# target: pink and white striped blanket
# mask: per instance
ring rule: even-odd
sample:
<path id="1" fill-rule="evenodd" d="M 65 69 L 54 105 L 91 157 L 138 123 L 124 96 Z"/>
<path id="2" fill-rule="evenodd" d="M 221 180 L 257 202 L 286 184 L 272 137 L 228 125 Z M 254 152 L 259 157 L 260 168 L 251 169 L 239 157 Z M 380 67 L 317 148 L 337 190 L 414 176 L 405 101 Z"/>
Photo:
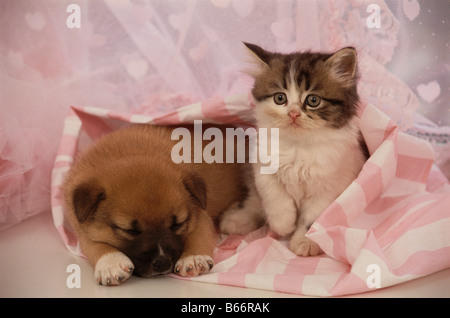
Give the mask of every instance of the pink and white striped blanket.
<path id="1" fill-rule="evenodd" d="M 439 271 L 450 267 L 450 183 L 434 164 L 433 150 L 427 142 L 398 131 L 397 125 L 373 105 L 367 104 L 361 107 L 361 130 L 371 155 L 358 177 L 321 215 L 313 225 L 307 235 L 321 246 L 325 254 L 313 257 L 299 257 L 290 252 L 285 241 L 281 240 L 265 226 L 245 236 L 230 235 L 221 237 L 214 254 L 215 265 L 210 273 L 189 280 L 307 295 L 321 296 L 354 294 L 394 285 Z M 175 111 L 156 118 L 137 114 L 127 114 L 89 107 L 72 107 L 65 120 L 63 135 L 52 173 L 52 211 L 55 225 L 68 249 L 75 254 L 81 255 L 76 237 L 67 223 L 64 214 L 60 188 L 64 175 L 72 165 L 75 154 L 102 135 L 130 123 L 173 124 L 188 122 L 198 119 L 211 123 L 231 123 L 249 125 L 253 124 L 252 107 L 248 94 L 224 98 L 216 98 L 180 108 Z"/>

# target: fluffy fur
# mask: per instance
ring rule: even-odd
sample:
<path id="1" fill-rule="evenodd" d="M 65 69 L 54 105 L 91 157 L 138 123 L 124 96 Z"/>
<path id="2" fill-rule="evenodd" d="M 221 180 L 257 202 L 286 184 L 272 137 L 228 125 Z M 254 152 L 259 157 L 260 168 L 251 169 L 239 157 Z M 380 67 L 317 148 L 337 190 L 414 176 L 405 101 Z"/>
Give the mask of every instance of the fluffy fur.
<path id="1" fill-rule="evenodd" d="M 256 105 L 256 118 L 258 127 L 279 128 L 279 169 L 274 175 L 259 174 L 259 164 L 255 165 L 255 184 L 261 200 L 269 226 L 281 236 L 292 234 L 290 241 L 290 248 L 295 254 L 304 256 L 316 255 L 322 252 L 318 245 L 305 237 L 305 233 L 317 218 L 343 191 L 356 177 L 367 158 L 361 144 L 361 137 L 356 116 L 358 99 L 356 88 L 358 75 L 356 52 L 354 48 L 345 48 L 333 54 L 315 53 L 310 52 L 287 54 L 271 53 L 253 44 L 245 43 L 253 57 L 253 68 L 248 72 L 256 79 L 252 92 Z"/>
<path id="2" fill-rule="evenodd" d="M 183 276 L 195 276 L 209 271 L 213 264 L 212 253 L 217 240 L 214 224 L 220 217 L 221 213 L 236 202 L 242 201 L 247 193 L 240 165 L 235 163 L 225 164 L 208 163 L 190 164 L 175 164 L 171 158 L 171 151 L 176 142 L 171 140 L 172 127 L 138 125 L 119 130 L 103 137 L 82 153 L 66 176 L 63 186 L 64 200 L 68 219 L 77 234 L 83 253 L 95 268 L 95 278 L 101 285 L 115 285 L 123 283 L 132 273 L 146 277 L 173 272 Z"/>

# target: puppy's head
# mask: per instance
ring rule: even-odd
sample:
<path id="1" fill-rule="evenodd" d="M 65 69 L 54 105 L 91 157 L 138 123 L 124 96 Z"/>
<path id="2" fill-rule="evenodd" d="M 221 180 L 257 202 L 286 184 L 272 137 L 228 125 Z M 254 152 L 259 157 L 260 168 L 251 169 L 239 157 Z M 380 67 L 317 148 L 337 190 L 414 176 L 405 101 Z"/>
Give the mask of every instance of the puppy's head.
<path id="1" fill-rule="evenodd" d="M 72 198 L 74 211 L 81 228 L 91 240 L 106 243 L 117 248 L 131 259 L 135 267 L 134 273 L 140 276 L 149 277 L 170 272 L 183 251 L 186 237 L 195 227 L 200 213 L 205 213 L 206 203 L 206 186 L 202 178 L 194 173 L 184 173 L 175 169 L 163 169 L 150 166 L 146 163 L 140 164 L 135 162 L 128 164 L 122 164 L 116 169 L 112 169 L 108 172 L 107 177 L 99 176 L 91 177 L 75 187 Z"/>

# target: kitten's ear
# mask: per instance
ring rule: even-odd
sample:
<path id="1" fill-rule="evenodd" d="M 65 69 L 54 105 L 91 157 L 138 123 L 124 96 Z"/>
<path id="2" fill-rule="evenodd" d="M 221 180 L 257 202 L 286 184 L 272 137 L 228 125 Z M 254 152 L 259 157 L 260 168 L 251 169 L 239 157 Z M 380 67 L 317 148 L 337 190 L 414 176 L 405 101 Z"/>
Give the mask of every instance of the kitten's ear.
<path id="1" fill-rule="evenodd" d="M 349 86 L 354 85 L 355 81 L 357 77 L 357 56 L 355 48 L 351 47 L 347 47 L 338 51 L 332 55 L 327 59 L 325 63 L 331 70 L 339 81 Z"/>
<path id="2" fill-rule="evenodd" d="M 246 69 L 245 72 L 254 77 L 258 75 L 263 69 L 270 66 L 270 61 L 272 57 L 272 53 L 265 50 L 257 45 L 249 43 L 243 42 L 243 43 L 247 48 L 249 53 L 249 57 L 247 61 L 252 67 Z"/>
<path id="3" fill-rule="evenodd" d="M 269 65 L 271 57 L 272 54 L 257 45 L 245 42 L 243 42 L 246 47 L 250 50 L 259 61 L 267 65 Z"/>

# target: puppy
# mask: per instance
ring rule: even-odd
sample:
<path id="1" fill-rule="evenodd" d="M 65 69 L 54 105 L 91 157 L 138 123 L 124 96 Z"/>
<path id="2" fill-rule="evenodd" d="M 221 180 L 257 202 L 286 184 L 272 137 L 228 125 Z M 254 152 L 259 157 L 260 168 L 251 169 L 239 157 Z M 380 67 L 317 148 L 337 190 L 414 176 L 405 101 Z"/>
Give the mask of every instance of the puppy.
<path id="1" fill-rule="evenodd" d="M 195 276 L 209 271 L 213 265 L 212 253 L 217 241 L 217 234 L 214 223 L 223 211 L 245 198 L 247 190 L 243 179 L 242 164 L 232 163 L 174 163 L 171 158 L 171 150 L 177 141 L 170 140 L 174 127 L 143 125 L 136 125 L 121 129 L 105 136 L 96 142 L 79 157 L 67 174 L 63 185 L 64 201 L 67 217 L 78 237 L 82 252 L 95 268 L 95 280 L 102 285 L 117 285 L 122 283 L 134 273 L 139 276 L 147 277 L 174 272 L 182 276 Z M 187 127 L 192 132 L 194 127 Z M 226 147 L 224 142 L 224 156 Z"/>

